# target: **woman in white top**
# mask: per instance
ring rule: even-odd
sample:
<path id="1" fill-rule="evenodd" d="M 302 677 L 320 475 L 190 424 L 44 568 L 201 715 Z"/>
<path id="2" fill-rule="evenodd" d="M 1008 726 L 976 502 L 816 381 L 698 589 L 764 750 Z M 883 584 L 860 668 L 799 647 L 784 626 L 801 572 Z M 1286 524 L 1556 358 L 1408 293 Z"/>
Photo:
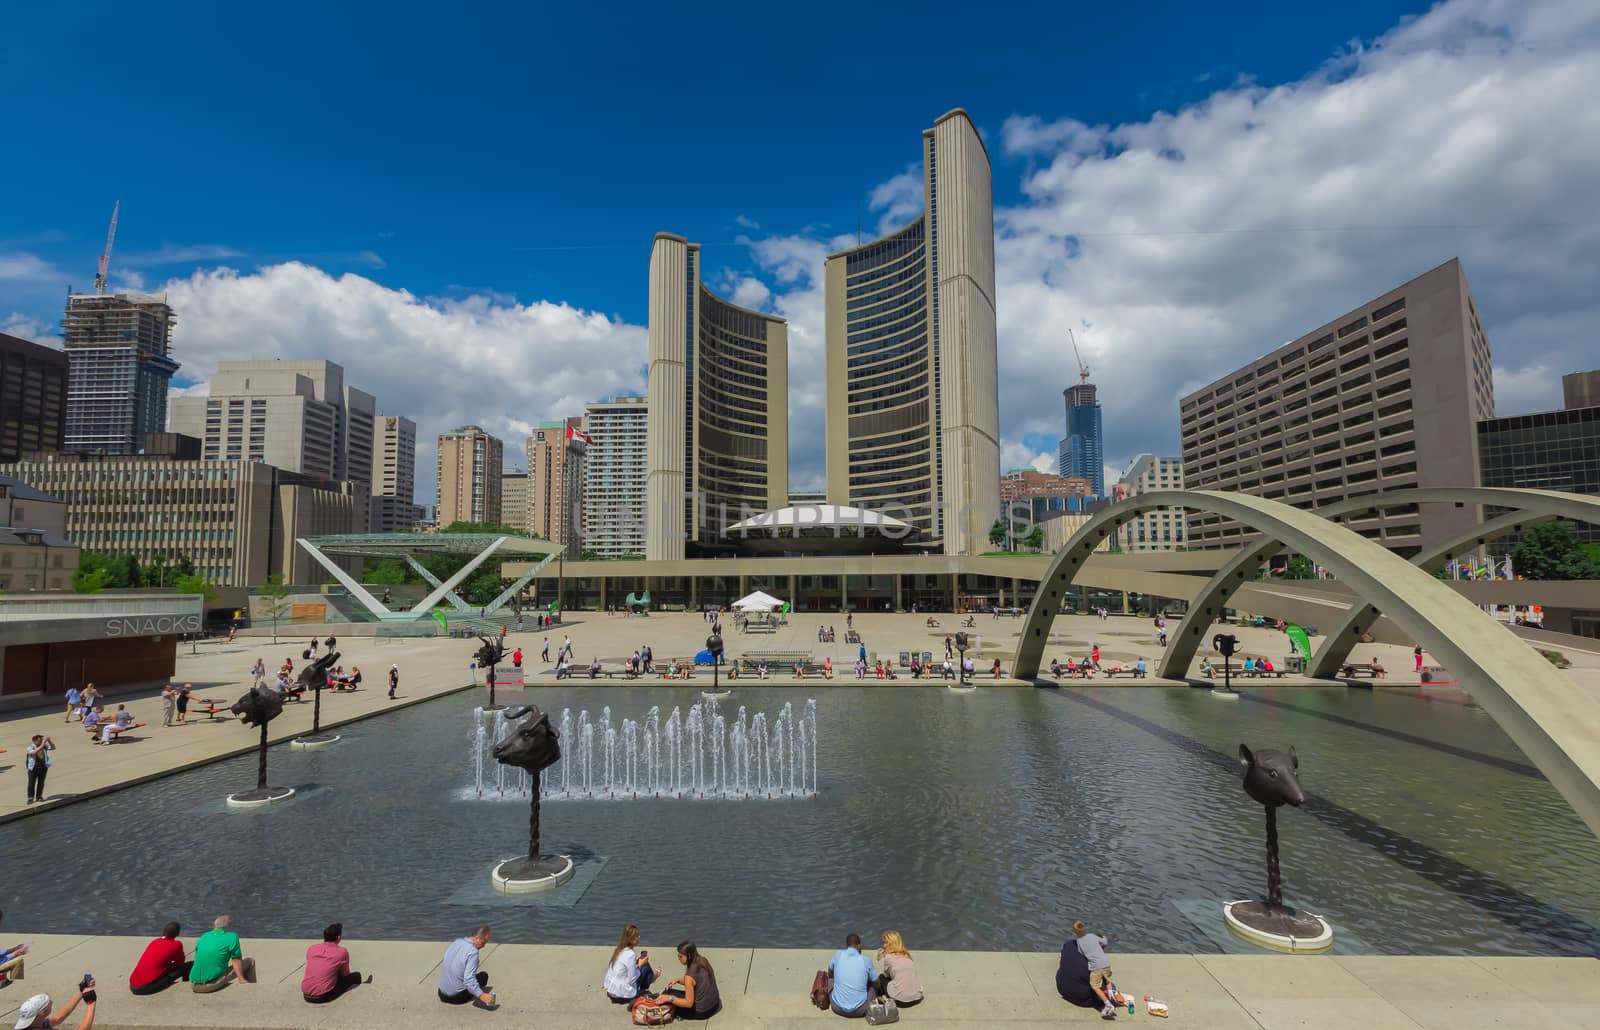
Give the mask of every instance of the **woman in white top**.
<path id="1" fill-rule="evenodd" d="M 630 1004 L 641 991 L 649 987 L 658 975 L 648 963 L 648 952 L 636 952 L 640 936 L 639 928 L 633 924 L 626 924 L 622 931 L 620 942 L 612 954 L 603 985 L 605 992 L 612 1002 L 620 1004 Z"/>
<path id="2" fill-rule="evenodd" d="M 883 971 L 876 980 L 875 987 L 878 994 L 885 994 L 902 1007 L 914 1005 L 923 999 L 923 991 L 917 971 L 909 951 L 905 948 L 901 934 L 895 931 L 884 931 L 883 941 L 878 953 L 878 959 Z"/>

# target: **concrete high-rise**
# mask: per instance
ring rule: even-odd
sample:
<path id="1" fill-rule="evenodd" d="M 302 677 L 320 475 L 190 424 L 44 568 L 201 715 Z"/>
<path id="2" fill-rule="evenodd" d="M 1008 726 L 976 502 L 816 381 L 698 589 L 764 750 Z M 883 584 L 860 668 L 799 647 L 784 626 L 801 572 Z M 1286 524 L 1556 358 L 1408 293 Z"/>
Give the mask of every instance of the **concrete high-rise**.
<path id="1" fill-rule="evenodd" d="M 710 291 L 701 281 L 700 247 L 677 235 L 658 233 L 651 251 L 648 326 L 647 556 L 652 559 L 681 559 L 689 549 L 715 548 L 725 528 L 752 514 L 784 506 L 788 488 L 787 323 L 781 318 L 733 305 Z"/>
<path id="2" fill-rule="evenodd" d="M 499 517 L 501 506 L 501 474 L 503 466 L 503 442 L 476 425 L 468 425 L 441 434 L 438 438 L 436 524 L 442 529 L 455 522 L 489 523 Z"/>
<path id="3" fill-rule="evenodd" d="M 988 530 L 1001 509 L 991 167 L 986 150 L 969 116 L 958 108 L 939 118 L 923 135 L 924 212 L 907 225 L 878 240 L 828 257 L 825 266 L 826 318 L 826 478 L 828 501 L 884 512 L 912 524 L 949 554 L 975 554 L 988 549 Z"/>
<path id="4" fill-rule="evenodd" d="M 68 359 L 63 351 L 0 333 L 0 461 L 15 461 L 24 455 L 59 450 L 63 446 L 67 400 Z"/>
<path id="5" fill-rule="evenodd" d="M 1455 487 L 1479 485 L 1478 422 L 1495 415 L 1490 347 L 1458 259 L 1453 259 L 1328 322 L 1179 400 L 1184 482 L 1188 489 L 1235 490 L 1311 509 L 1344 498 L 1407 487 Z M 1345 521 L 1353 530 L 1408 558 L 1465 531 L 1481 521 L 1475 506 L 1399 504 Z M 1215 513 L 1199 513 L 1189 519 L 1189 546 L 1203 548 L 1235 547 L 1253 532 Z"/>
<path id="6" fill-rule="evenodd" d="M 526 529 L 532 534 L 560 545 L 568 558 L 581 558 L 586 454 L 589 438 L 585 432 L 583 415 L 565 419 L 540 422 L 526 441 L 528 470 Z"/>
<path id="7" fill-rule="evenodd" d="M 1096 496 L 1105 497 L 1102 433 L 1102 411 L 1094 385 L 1086 381 L 1063 390 L 1066 412 L 1066 434 L 1059 443 L 1058 472 L 1062 477 L 1080 477 L 1089 481 Z"/>
<path id="8" fill-rule="evenodd" d="M 392 415 L 377 415 L 373 420 L 372 497 L 370 506 L 369 531 L 374 533 L 409 532 L 421 517 L 422 511 L 415 501 L 416 425 L 410 418 Z"/>
<path id="9" fill-rule="evenodd" d="M 531 499 L 530 492 L 530 481 L 528 473 L 519 469 L 509 468 L 501 472 L 501 504 L 499 516 L 496 520 L 500 525 L 527 532 Z"/>
<path id="10" fill-rule="evenodd" d="M 1163 508 L 1147 512 L 1123 522 L 1116 531 L 1117 545 L 1125 552 L 1173 551 L 1187 546 L 1187 526 L 1184 508 Z M 1182 489 L 1184 485 L 1182 459 L 1142 453 L 1136 457 L 1114 487 L 1111 500 L 1118 501 L 1149 492 Z"/>
<path id="11" fill-rule="evenodd" d="M 220 460 L 238 459 L 261 461 L 288 472 L 350 483 L 365 508 L 373 490 L 375 397 L 346 383 L 342 366 L 326 360 L 247 360 L 221 362 L 210 382 L 208 397 L 180 397 L 172 403 L 172 431 L 202 439 L 204 458 Z"/>
<path id="12" fill-rule="evenodd" d="M 64 448 L 99 454 L 134 454 L 145 433 L 166 431 L 170 379 L 180 366 L 168 353 L 176 317 L 162 294 L 70 294 L 63 322 L 64 343 L 69 366 Z"/>
<path id="13" fill-rule="evenodd" d="M 621 397 L 609 402 L 597 402 L 587 405 L 586 420 L 590 439 L 586 459 L 583 549 L 602 559 L 637 557 L 645 555 L 647 441 L 649 434 L 648 404 L 645 397 Z"/>

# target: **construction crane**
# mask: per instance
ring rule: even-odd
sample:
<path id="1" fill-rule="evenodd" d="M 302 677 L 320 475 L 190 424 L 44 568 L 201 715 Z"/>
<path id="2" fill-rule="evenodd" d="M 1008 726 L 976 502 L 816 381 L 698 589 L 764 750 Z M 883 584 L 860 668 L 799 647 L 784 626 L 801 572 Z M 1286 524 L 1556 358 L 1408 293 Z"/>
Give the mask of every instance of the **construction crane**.
<path id="1" fill-rule="evenodd" d="M 1081 357 L 1075 337 L 1070 327 L 1068 327 L 1067 332 L 1074 351 L 1075 358 L 1079 367 L 1080 383 L 1087 385 L 1090 374 L 1090 370 Z"/>
<path id="2" fill-rule="evenodd" d="M 98 269 L 95 281 L 95 288 L 97 293 L 104 293 L 107 289 L 109 261 L 114 241 L 120 205 L 120 199 L 114 205 L 104 249 L 98 260 Z"/>

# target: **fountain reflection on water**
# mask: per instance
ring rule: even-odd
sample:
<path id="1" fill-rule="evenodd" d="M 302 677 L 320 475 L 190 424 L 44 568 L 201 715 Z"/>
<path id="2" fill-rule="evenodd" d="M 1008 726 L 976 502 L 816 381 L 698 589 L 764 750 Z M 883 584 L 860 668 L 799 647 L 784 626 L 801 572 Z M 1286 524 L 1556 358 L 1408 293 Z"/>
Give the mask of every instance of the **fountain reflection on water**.
<path id="1" fill-rule="evenodd" d="M 817 790 L 817 709 L 815 699 L 808 699 L 798 715 L 790 701 L 769 719 L 767 713 L 749 714 L 742 704 L 731 720 L 724 715 L 715 699 L 703 699 L 685 710 L 675 706 L 663 721 L 659 705 L 650 707 L 642 720 L 622 718 L 620 727 L 614 725 L 611 706 L 603 707 L 597 720 L 586 710 L 563 709 L 555 723 L 560 733 L 563 758 L 543 773 L 542 799 L 724 798 L 739 799 L 815 797 Z M 479 799 L 528 798 L 532 781 L 527 772 L 494 761 L 492 748 L 512 730 L 513 722 L 478 707 L 469 734 L 473 781 L 467 796 Z"/>

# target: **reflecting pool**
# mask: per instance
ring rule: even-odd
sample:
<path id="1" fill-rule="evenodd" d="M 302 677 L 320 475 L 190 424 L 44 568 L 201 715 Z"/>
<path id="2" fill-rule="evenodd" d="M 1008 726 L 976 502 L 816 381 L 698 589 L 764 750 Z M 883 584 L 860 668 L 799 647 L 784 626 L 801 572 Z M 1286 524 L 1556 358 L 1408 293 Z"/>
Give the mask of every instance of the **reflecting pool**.
<path id="1" fill-rule="evenodd" d="M 230 760 L 7 825 L 0 832 L 8 926 L 34 931 L 152 934 L 169 918 L 197 928 L 227 910 L 245 935 L 309 938 L 327 922 L 342 919 L 351 938 L 445 938 L 484 918 L 506 942 L 609 943 L 629 920 L 655 940 L 689 937 L 726 946 L 832 946 L 846 933 L 899 929 L 913 948 L 1055 949 L 1073 919 L 1083 917 L 1127 951 L 1214 952 L 1219 945 L 1186 914 L 1264 890 L 1263 813 L 1241 792 L 1237 745 L 1297 747 L 1308 803 L 1279 815 L 1286 900 L 1322 914 L 1368 950 L 1385 953 L 1593 954 L 1600 927 L 1600 843 L 1485 713 L 1457 693 L 1316 688 L 1257 688 L 1233 705 L 1194 689 L 984 689 L 966 696 L 939 688 L 744 688 L 721 702 L 721 714 L 816 710 L 815 797 L 563 800 L 543 804 L 543 843 L 599 870 L 570 904 L 499 908 L 472 899 L 492 863 L 526 849 L 526 796 L 470 801 L 475 693 L 450 696 L 344 728 L 343 742 L 326 751 L 272 750 L 272 782 L 305 787 L 293 802 L 253 814 L 224 811 L 221 795 L 254 782 L 254 756 Z M 698 690 L 656 687 L 529 689 L 528 698 L 552 713 L 610 710 L 616 726 L 696 705 Z"/>

